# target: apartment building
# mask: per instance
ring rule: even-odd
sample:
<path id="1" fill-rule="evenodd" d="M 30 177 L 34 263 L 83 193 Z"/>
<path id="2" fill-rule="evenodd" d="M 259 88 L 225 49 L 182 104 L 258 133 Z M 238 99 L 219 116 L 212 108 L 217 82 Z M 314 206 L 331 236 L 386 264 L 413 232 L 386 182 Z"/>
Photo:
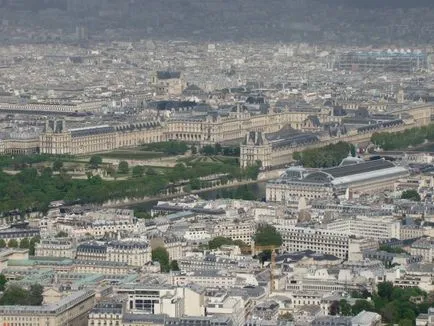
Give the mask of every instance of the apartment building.
<path id="1" fill-rule="evenodd" d="M 151 260 L 151 248 L 147 243 L 131 241 L 113 241 L 106 243 L 91 242 L 80 244 L 77 248 L 76 258 L 79 260 L 105 261 L 121 263 L 125 263 L 131 266 L 141 267 Z"/>
<path id="2" fill-rule="evenodd" d="M 416 225 L 401 225 L 400 231 L 400 235 L 399 239 L 402 240 L 410 239 L 414 239 L 422 237 L 426 233 L 426 229 L 420 226 Z"/>
<path id="3" fill-rule="evenodd" d="M 46 239 L 41 239 L 41 241 L 35 245 L 35 256 L 42 257 L 62 257 L 67 258 L 74 259 L 76 255 L 76 246 L 72 240 L 68 238 L 48 238 Z"/>
<path id="4" fill-rule="evenodd" d="M 430 263 L 434 262 L 434 242 L 433 238 L 429 237 L 425 237 L 415 241 L 410 247 L 410 252 L 412 256 L 422 256 L 423 262 Z"/>
<path id="5" fill-rule="evenodd" d="M 282 248 L 287 251 L 290 252 L 309 250 L 325 254 L 329 254 L 341 258 L 346 259 L 348 256 L 349 242 L 350 235 L 345 234 L 328 230 L 299 227 L 285 226 L 277 226 L 276 229 L 281 233 L 283 241 Z"/>
<path id="6" fill-rule="evenodd" d="M 233 240 L 240 240 L 247 244 L 251 244 L 252 238 L 256 231 L 256 224 L 252 221 L 240 221 L 238 222 L 225 222 L 219 223 L 214 226 L 213 237 L 223 237 L 230 238 Z"/>
<path id="7" fill-rule="evenodd" d="M 181 286 L 185 286 L 191 284 L 196 284 L 205 288 L 230 288 L 235 286 L 237 279 L 236 274 L 232 272 L 228 272 L 220 270 L 196 270 L 185 273 L 174 273 L 172 277 L 172 281 L 174 285 Z"/>
<path id="8" fill-rule="evenodd" d="M 0 230 L 0 239 L 3 239 L 6 243 L 11 240 L 17 240 L 18 242 L 25 238 L 30 238 L 41 235 L 40 234 L 40 230 L 38 229 L 29 228 L 29 229 L 10 228 L 8 229 Z"/>
<path id="9" fill-rule="evenodd" d="M 393 217 L 378 217 L 356 216 L 357 217 L 339 219 L 326 224 L 325 227 L 327 230 L 339 232 L 377 240 L 394 238 L 399 240 L 400 236 L 401 222 Z"/>

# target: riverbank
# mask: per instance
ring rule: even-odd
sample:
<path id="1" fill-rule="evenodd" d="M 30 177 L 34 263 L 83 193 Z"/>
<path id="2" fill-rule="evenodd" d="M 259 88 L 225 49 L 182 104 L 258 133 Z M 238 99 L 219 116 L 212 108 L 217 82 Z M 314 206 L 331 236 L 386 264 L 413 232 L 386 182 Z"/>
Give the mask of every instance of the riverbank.
<path id="1" fill-rule="evenodd" d="M 216 199 L 218 196 L 218 191 L 225 189 L 235 189 L 244 186 L 263 184 L 264 186 L 264 196 L 265 194 L 265 186 L 266 180 L 263 179 L 259 180 L 255 180 L 243 181 L 234 183 L 195 190 L 188 192 L 182 192 L 174 194 L 166 195 L 162 195 L 149 197 L 145 197 L 140 199 L 130 200 L 118 201 L 114 203 L 110 202 L 103 204 L 103 207 L 108 208 L 132 208 L 140 206 L 144 207 L 148 207 L 152 208 L 158 201 L 169 200 L 180 197 L 190 194 L 195 194 L 200 196 L 206 199 Z M 208 193 L 207 197 L 203 195 Z M 258 198 L 259 201 L 262 198 Z"/>
<path id="2" fill-rule="evenodd" d="M 169 200 L 191 194 L 203 195 L 207 193 L 211 194 L 204 199 L 216 199 L 218 196 L 218 190 L 231 189 L 252 185 L 262 185 L 256 189 L 252 188 L 256 194 L 257 200 L 261 200 L 265 195 L 265 185 L 268 180 L 276 179 L 285 170 L 272 170 L 259 173 L 257 180 L 248 180 L 240 181 L 228 184 L 215 186 L 207 188 L 203 188 L 198 190 L 193 190 L 190 192 L 182 192 L 174 194 L 148 197 L 132 200 L 121 200 L 114 202 L 108 202 L 102 205 L 108 208 L 134 208 L 134 206 L 143 206 L 140 204 L 155 203 L 164 200 Z M 146 207 L 150 205 L 142 205 Z"/>

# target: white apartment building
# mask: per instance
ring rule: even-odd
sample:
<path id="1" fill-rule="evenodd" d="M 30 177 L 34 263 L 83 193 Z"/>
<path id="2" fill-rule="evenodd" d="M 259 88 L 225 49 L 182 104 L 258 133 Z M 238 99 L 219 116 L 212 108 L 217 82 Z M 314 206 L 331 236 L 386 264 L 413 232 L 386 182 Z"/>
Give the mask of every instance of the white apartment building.
<path id="1" fill-rule="evenodd" d="M 400 240 L 413 239 L 422 237 L 425 233 L 426 231 L 427 230 L 422 227 L 417 225 L 402 225 L 400 231 Z"/>
<path id="2" fill-rule="evenodd" d="M 205 225 L 200 224 L 196 224 L 189 227 L 189 229 L 185 232 L 184 237 L 187 241 L 201 242 L 204 241 L 211 239 L 211 232 L 207 226 Z"/>
<path id="3" fill-rule="evenodd" d="M 35 248 L 35 256 L 42 257 L 63 257 L 67 258 L 74 259 L 76 254 L 76 247 L 72 240 L 68 238 L 49 238 L 45 239 L 41 239 L 41 243 L 36 243 Z"/>
<path id="4" fill-rule="evenodd" d="M 236 283 L 237 275 L 233 273 L 217 270 L 199 270 L 186 273 L 174 273 L 172 277 L 172 284 L 179 286 L 185 286 L 189 284 L 196 284 L 203 287 L 208 288 L 230 288 L 234 287 Z"/>
<path id="5" fill-rule="evenodd" d="M 154 287 L 145 285 L 136 284 L 125 286 L 116 290 L 117 294 L 128 296 L 126 304 L 126 308 L 129 312 L 147 314 L 165 314 L 170 317 L 178 318 L 184 316 L 205 316 L 205 303 L 204 290 L 196 286 L 180 287 L 160 286 Z"/>
<path id="6" fill-rule="evenodd" d="M 400 228 L 401 224 L 400 221 L 392 217 L 378 217 L 356 216 L 357 217 L 336 220 L 331 222 L 326 225 L 326 229 L 332 231 L 373 239 L 379 240 L 382 239 L 400 238 Z"/>
<path id="7" fill-rule="evenodd" d="M 120 263 L 124 263 L 130 266 L 141 267 L 145 265 L 146 263 L 151 261 L 151 247 L 146 243 L 134 241 L 113 241 L 106 244 L 104 243 L 92 242 L 80 244 L 77 248 L 76 258 L 79 260 L 102 261 L 106 261 Z"/>
<path id="8" fill-rule="evenodd" d="M 310 250 L 321 253 L 333 255 L 337 257 L 345 259 L 348 255 L 349 241 L 349 235 L 343 233 L 321 229 L 315 229 L 299 227 L 276 226 L 277 231 L 281 233 L 283 241 L 282 248 L 289 252 L 293 252 L 306 250 Z"/>
<path id="9" fill-rule="evenodd" d="M 418 255 L 422 256 L 423 260 L 423 262 L 430 263 L 434 262 L 434 239 L 430 237 L 427 237 L 416 240 L 411 246 L 410 249 L 410 254 L 413 256 L 418 256 Z"/>
<path id="10" fill-rule="evenodd" d="M 151 253 L 151 249 L 147 243 L 117 241 L 116 241 L 114 242 L 110 242 L 107 248 L 107 260 L 114 262 L 126 263 L 130 266 L 134 266 L 139 267 L 144 266 L 148 262 L 152 260 Z"/>
<path id="11" fill-rule="evenodd" d="M 256 224 L 252 221 L 244 221 L 240 222 L 223 222 L 216 225 L 213 232 L 213 237 L 220 237 L 218 236 L 229 238 L 233 240 L 240 240 L 247 244 L 251 244 L 252 238 L 256 231 Z"/>
<path id="12" fill-rule="evenodd" d="M 207 316 L 221 315 L 225 315 L 229 317 L 233 320 L 235 326 L 240 326 L 244 325 L 245 319 L 245 310 L 244 303 L 241 297 L 236 297 L 230 296 L 226 293 L 223 292 L 219 293 L 214 294 L 216 295 L 206 297 L 206 310 Z"/>
<path id="13" fill-rule="evenodd" d="M 130 234 L 136 234 L 140 233 L 140 223 L 131 223 L 122 219 L 121 221 L 97 221 L 87 225 L 84 227 L 80 227 L 69 225 L 59 225 L 58 228 L 68 233 L 70 236 L 78 238 L 90 235 L 94 237 L 102 237 L 107 234 L 116 234 L 120 232 L 124 232 Z"/>

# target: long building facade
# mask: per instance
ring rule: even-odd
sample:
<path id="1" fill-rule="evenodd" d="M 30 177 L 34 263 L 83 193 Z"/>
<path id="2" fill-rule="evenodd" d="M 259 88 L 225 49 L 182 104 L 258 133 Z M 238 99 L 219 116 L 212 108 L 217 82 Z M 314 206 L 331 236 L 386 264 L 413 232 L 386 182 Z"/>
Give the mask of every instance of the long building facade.
<path id="1" fill-rule="evenodd" d="M 282 166 L 293 161 L 293 154 L 304 150 L 317 148 L 343 141 L 356 144 L 368 143 L 374 133 L 383 132 L 398 132 L 413 127 L 418 127 L 430 124 L 432 120 L 433 112 L 433 107 L 430 105 L 423 105 L 406 109 L 402 109 L 392 112 L 396 119 L 368 125 L 350 131 L 343 135 L 339 133 L 335 135 L 326 134 L 321 135 L 317 133 L 298 133 L 286 134 L 284 129 L 282 132 L 272 131 L 265 131 L 251 130 L 244 135 L 244 140 L 241 144 L 240 149 L 240 166 L 245 167 L 261 162 L 261 166 L 265 168 L 269 168 Z M 407 119 L 401 119 L 401 115 L 407 115 Z"/>
<path id="2" fill-rule="evenodd" d="M 103 125 L 83 128 L 67 129 L 63 120 L 52 120 L 47 122 L 44 131 L 40 136 L 40 152 L 46 154 L 73 154 L 73 155 L 107 151 L 122 147 L 128 147 L 137 146 L 145 143 L 160 142 L 165 140 L 163 129 L 159 121 L 151 121 L 144 123 L 133 124 L 126 126 L 119 126 L 115 127 L 107 125 Z"/>
<path id="3" fill-rule="evenodd" d="M 134 147 L 142 144 L 175 140 L 183 141 L 199 145 L 230 144 L 241 144 L 240 166 L 245 167 L 260 161 L 263 167 L 273 167 L 286 164 L 291 161 L 293 153 L 308 148 L 320 147 L 343 140 L 355 143 L 368 142 L 374 132 L 388 131 L 392 132 L 429 124 L 432 116 L 432 106 L 426 105 L 403 109 L 394 113 L 398 119 L 369 125 L 355 130 L 338 132 L 333 134 L 324 133 L 324 126 L 329 125 L 342 126 L 342 116 L 335 116 L 331 107 L 318 108 L 278 109 L 254 110 L 238 104 L 228 109 L 215 111 L 179 112 L 168 117 L 122 125 L 100 125 L 81 128 L 67 128 L 65 121 L 61 119 L 47 121 L 44 129 L 39 136 L 29 139 L 8 139 L 0 141 L 0 153 L 23 154 L 35 153 L 80 155 L 108 151 L 124 147 Z M 406 119 L 398 118 L 402 114 L 406 115 Z"/>
<path id="4" fill-rule="evenodd" d="M 312 201 L 320 199 L 332 199 L 353 192 L 363 193 L 383 191 L 388 189 L 393 190 L 395 182 L 400 178 L 408 176 L 409 172 L 406 168 L 399 166 L 395 166 L 392 162 L 381 159 L 371 161 L 367 161 L 357 158 L 348 157 L 337 167 L 324 169 L 315 171 L 309 171 L 301 167 L 290 167 L 279 179 L 268 182 L 266 188 L 266 200 L 272 202 L 284 202 L 296 200 L 304 198 L 308 201 Z"/>
<path id="5" fill-rule="evenodd" d="M 201 145 L 230 142 L 238 144 L 243 138 L 245 134 L 251 130 L 270 133 L 276 132 L 285 126 L 302 131 L 311 130 L 319 131 L 318 126 L 312 124 L 312 120 L 317 120 L 321 123 L 333 122 L 340 117 L 333 117 L 329 108 L 320 109 L 286 110 L 279 112 L 252 112 L 242 105 L 236 105 L 228 112 L 221 113 L 217 112 L 209 112 L 202 114 L 195 114 L 191 113 L 176 115 L 165 120 L 157 120 L 118 126 L 103 125 L 81 128 L 68 129 L 64 120 L 51 120 L 47 121 L 44 129 L 39 138 L 39 152 L 49 154 L 69 154 L 76 155 L 107 151 L 123 147 L 134 147 L 142 144 L 175 140 L 188 142 Z"/>

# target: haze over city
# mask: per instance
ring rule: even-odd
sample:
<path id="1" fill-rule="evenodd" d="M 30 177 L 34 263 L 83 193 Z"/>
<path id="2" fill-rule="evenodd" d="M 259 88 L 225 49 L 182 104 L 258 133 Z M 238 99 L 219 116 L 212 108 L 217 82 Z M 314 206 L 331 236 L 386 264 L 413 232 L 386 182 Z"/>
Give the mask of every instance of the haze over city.
<path id="1" fill-rule="evenodd" d="M 377 326 L 434 326 L 434 1 L 423 0 L 0 0 L 0 324 L 12 326 Z"/>

